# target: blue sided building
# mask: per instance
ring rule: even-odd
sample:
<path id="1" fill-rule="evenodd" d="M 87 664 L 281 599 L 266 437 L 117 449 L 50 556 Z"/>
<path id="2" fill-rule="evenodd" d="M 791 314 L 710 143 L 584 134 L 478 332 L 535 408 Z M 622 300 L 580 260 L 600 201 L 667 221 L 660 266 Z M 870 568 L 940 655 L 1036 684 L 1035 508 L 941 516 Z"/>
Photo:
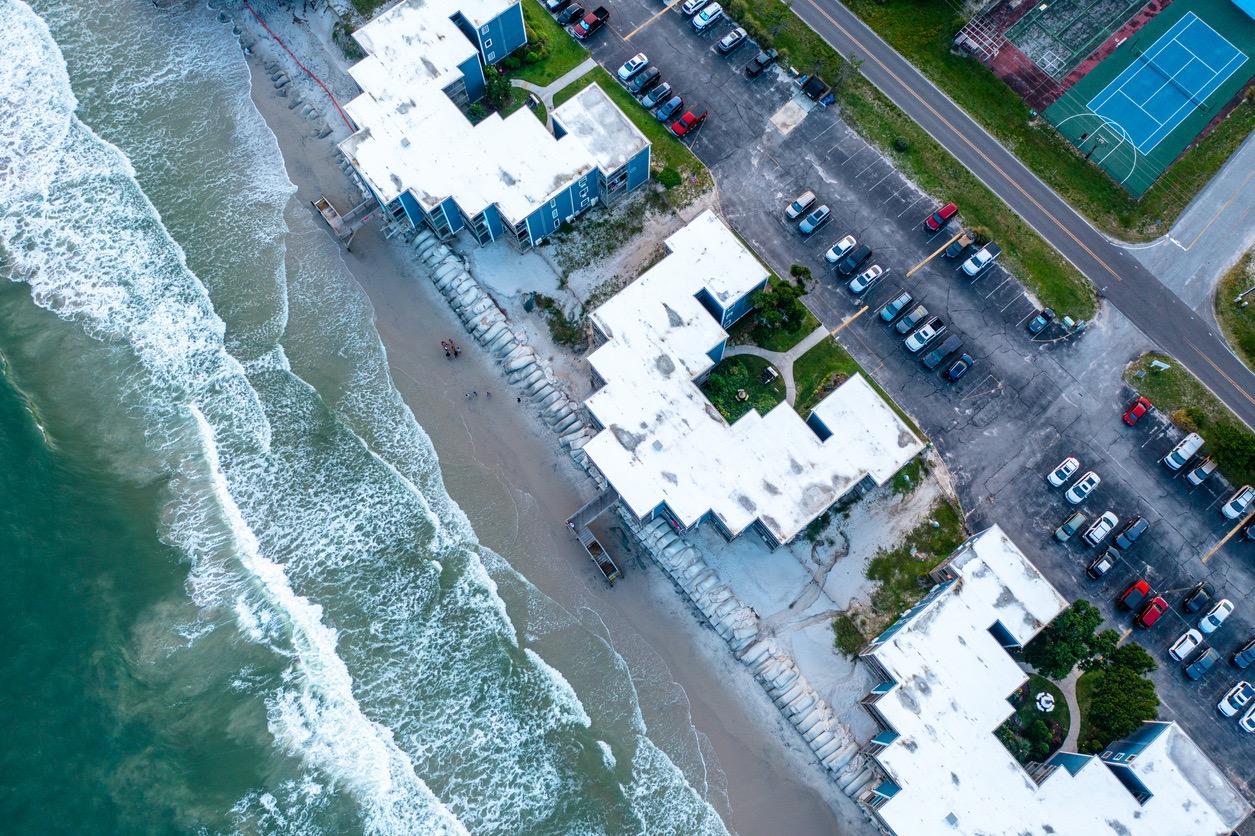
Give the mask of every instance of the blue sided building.
<path id="1" fill-rule="evenodd" d="M 650 142 L 597 85 L 590 85 L 552 112 L 549 127 L 524 108 L 503 119 L 496 113 L 473 125 L 462 109 L 485 94 L 485 73 L 497 72 L 492 65 L 527 42 L 522 13 L 518 0 L 406 0 L 353 33 L 367 56 L 349 70 L 363 92 L 344 108 L 359 129 L 339 146 L 378 202 L 391 217 L 417 228 L 425 225 L 444 238 L 466 231 L 482 245 L 504 237 L 530 248 L 599 202 L 608 206 L 649 179 Z"/>

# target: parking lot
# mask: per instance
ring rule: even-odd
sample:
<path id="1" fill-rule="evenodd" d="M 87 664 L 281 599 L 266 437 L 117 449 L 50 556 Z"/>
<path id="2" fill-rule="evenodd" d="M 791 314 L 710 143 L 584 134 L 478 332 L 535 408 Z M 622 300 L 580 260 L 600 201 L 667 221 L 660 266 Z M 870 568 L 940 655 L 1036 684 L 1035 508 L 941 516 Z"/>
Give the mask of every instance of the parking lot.
<path id="1" fill-rule="evenodd" d="M 787 73 L 770 71 L 750 81 L 740 71 L 757 49 L 749 43 L 723 58 L 712 45 L 735 24 L 725 19 L 698 37 L 680 13 L 652 0 L 615 0 L 609 25 L 591 44 L 595 57 L 612 72 L 631 55 L 643 51 L 685 100 L 685 109 L 710 115 L 691 139 L 692 150 L 713 170 L 725 218 L 784 276 L 794 262 L 808 266 L 814 275 L 806 301 L 826 325 L 833 328 L 870 306 L 841 330 L 841 342 L 922 425 L 950 466 L 972 529 L 1000 523 L 1067 598 L 1085 597 L 1101 607 L 1115 628 L 1133 630 L 1132 615 L 1115 608 L 1115 597 L 1140 576 L 1174 607 L 1153 628 L 1134 632 L 1162 664 L 1154 675 L 1163 703 L 1160 716 L 1178 720 L 1252 799 L 1250 760 L 1255 741 L 1217 713 L 1215 704 L 1240 676 L 1226 661 L 1198 683 L 1188 681 L 1166 650 L 1188 625 L 1179 603 L 1196 581 L 1206 579 L 1238 608 L 1209 643 L 1226 655 L 1255 633 L 1250 595 L 1255 586 L 1255 544 L 1232 541 L 1203 564 L 1202 559 L 1233 525 L 1216 511 L 1228 487 L 1216 476 L 1196 489 L 1157 463 L 1176 437 L 1168 421 L 1154 411 L 1131 429 L 1119 417 L 1133 394 L 1119 378 L 1124 365 L 1151 346 L 1119 313 L 1108 308 L 1082 336 L 1070 336 L 1056 323 L 1032 339 L 1023 325 L 1038 309 L 1017 280 L 996 264 L 972 281 L 956 273 L 959 261 L 939 258 L 905 275 L 959 230 L 957 223 L 931 236 L 920 225 L 938 202 L 921 193 L 842 121 L 838 113 L 801 98 Z M 1053 531 L 1073 509 L 1044 476 L 1069 453 L 1102 476 L 1102 485 L 1081 507 L 1092 520 L 1109 508 L 1124 521 L 1137 514 L 1150 521 L 1150 530 L 1102 581 L 1091 581 L 1083 570 L 1097 550 L 1053 540 Z M 958 384 L 948 384 L 903 349 L 901 337 L 879 321 L 877 309 L 906 288 L 960 336 L 976 364 Z M 823 250 L 847 233 L 875 248 L 871 260 L 888 271 L 861 299 L 851 294 L 822 259 Z M 831 222 L 807 240 L 783 214 L 787 201 L 808 188 L 833 209 Z"/>

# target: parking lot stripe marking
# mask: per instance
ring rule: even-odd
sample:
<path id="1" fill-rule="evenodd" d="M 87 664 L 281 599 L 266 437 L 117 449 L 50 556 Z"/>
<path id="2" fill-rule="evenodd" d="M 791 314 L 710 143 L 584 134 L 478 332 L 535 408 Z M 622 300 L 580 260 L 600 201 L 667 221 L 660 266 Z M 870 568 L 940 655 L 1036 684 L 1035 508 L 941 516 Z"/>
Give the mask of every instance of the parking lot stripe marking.
<path id="1" fill-rule="evenodd" d="M 905 276 L 909 277 L 928 263 L 947 248 L 952 243 L 958 239 L 963 234 L 961 230 L 923 260 L 906 272 Z"/>
<path id="2" fill-rule="evenodd" d="M 896 217 L 900 218 L 913 208 L 916 204 L 925 198 L 917 196 L 914 200 L 907 204 L 906 208 Z"/>
<path id="3" fill-rule="evenodd" d="M 1009 280 L 1009 275 L 1000 283 L 991 290 L 989 294 L 984 297 L 987 300 L 1000 290 Z"/>
<path id="4" fill-rule="evenodd" d="M 660 17 L 675 8 L 682 0 L 675 0 L 655 14 L 623 37 L 624 42 L 628 41 L 639 32 L 647 27 Z"/>
<path id="5" fill-rule="evenodd" d="M 1206 565 L 1218 550 L 1222 547 L 1243 527 L 1255 518 L 1255 510 L 1240 521 L 1217 543 L 1201 558 L 1201 562 Z"/>
<path id="6" fill-rule="evenodd" d="M 869 310 L 869 306 L 864 305 L 861 309 L 846 319 L 844 321 L 831 331 L 831 335 L 835 337 L 838 333 L 861 316 L 864 313 Z"/>

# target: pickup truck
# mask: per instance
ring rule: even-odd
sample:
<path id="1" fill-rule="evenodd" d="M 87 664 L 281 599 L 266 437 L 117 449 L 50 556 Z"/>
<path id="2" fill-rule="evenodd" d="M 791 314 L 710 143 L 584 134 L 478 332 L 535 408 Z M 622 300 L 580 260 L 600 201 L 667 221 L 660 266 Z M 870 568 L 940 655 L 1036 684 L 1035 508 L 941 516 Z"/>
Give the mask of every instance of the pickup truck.
<path id="1" fill-rule="evenodd" d="M 962 265 L 963 272 L 970 277 L 975 277 L 993 263 L 1001 253 L 1001 248 L 995 243 L 991 242 L 966 260 Z"/>
<path id="2" fill-rule="evenodd" d="M 583 40 L 594 34 L 604 26 L 610 17 L 610 12 L 606 7 L 600 6 L 583 16 L 572 28 L 572 32 L 576 38 Z"/>
<path id="3" fill-rule="evenodd" d="M 955 258 L 959 256 L 970 246 L 976 241 L 970 231 L 965 230 L 945 249 L 944 256 L 947 258 Z"/>

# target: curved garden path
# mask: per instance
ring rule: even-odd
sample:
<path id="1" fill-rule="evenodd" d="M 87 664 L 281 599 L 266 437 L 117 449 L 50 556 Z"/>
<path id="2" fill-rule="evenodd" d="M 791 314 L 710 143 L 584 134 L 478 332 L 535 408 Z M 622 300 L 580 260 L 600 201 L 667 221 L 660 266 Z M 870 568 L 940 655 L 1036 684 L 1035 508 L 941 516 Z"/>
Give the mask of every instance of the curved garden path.
<path id="1" fill-rule="evenodd" d="M 740 345 L 729 348 L 725 353 L 725 357 L 740 355 L 753 355 L 767 360 L 779 371 L 785 382 L 786 388 L 786 402 L 791 406 L 795 406 L 796 396 L 796 388 L 792 371 L 793 364 L 800 356 L 823 340 L 829 333 L 827 328 L 821 325 L 785 352 L 772 351 L 752 345 Z"/>

